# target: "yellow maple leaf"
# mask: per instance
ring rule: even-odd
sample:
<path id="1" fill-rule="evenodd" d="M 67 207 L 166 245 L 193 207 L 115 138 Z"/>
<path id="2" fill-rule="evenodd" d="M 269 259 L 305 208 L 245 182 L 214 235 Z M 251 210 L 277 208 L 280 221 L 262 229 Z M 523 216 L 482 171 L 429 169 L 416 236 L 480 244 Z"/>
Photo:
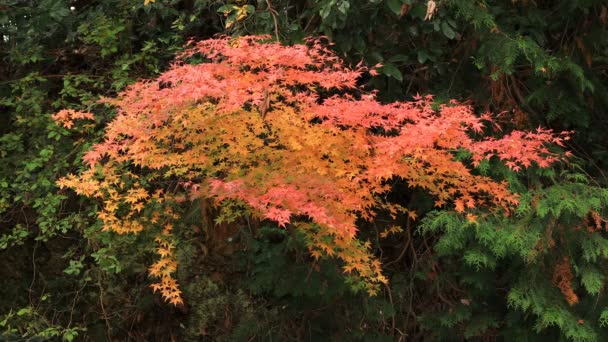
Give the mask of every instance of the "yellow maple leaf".
<path id="1" fill-rule="evenodd" d="M 156 0 L 144 0 L 144 6 L 145 6 L 151 3 L 155 3 Z"/>
<path id="2" fill-rule="evenodd" d="M 134 205 L 133 204 L 133 209 L 137 211 L 138 213 L 144 208 L 145 204 L 140 202 L 141 203 L 138 203 Z"/>

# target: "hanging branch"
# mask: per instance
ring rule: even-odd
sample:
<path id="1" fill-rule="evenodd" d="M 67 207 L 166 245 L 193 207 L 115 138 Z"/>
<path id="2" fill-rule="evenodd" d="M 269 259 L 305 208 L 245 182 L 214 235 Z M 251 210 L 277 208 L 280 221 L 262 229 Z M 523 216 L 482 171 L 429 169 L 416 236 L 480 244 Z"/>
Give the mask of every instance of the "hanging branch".
<path id="1" fill-rule="evenodd" d="M 269 11 L 273 19 L 274 23 L 274 27 L 275 35 L 278 42 L 280 40 L 278 28 L 278 18 L 277 20 L 278 13 L 272 6 L 270 2 L 270 0 L 266 0 L 266 3 Z"/>

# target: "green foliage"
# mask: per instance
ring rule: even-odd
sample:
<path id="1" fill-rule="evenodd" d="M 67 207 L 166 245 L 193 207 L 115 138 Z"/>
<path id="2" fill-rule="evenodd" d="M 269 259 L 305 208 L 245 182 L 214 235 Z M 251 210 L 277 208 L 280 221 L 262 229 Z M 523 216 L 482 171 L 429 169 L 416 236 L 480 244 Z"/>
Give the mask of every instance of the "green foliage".
<path id="1" fill-rule="evenodd" d="M 212 337 L 216 340 L 220 341 L 224 340 L 228 341 L 233 333 L 232 329 L 236 329 L 237 336 L 240 324 L 247 324 L 247 322 L 259 321 L 258 313 L 250 299 L 242 289 L 238 289 L 234 292 L 230 292 L 208 278 L 202 278 L 202 279 L 191 282 L 184 291 L 193 303 L 192 312 L 189 316 L 185 337 L 194 340 L 204 337 Z M 266 327 L 263 325 L 257 325 L 254 330 L 240 332 L 253 336 L 257 333 L 262 333 Z"/>
<path id="2" fill-rule="evenodd" d="M 121 333 L 121 327 L 131 325 L 121 318 L 140 313 L 150 295 L 139 295 L 148 290 L 144 263 L 131 255 L 128 250 L 137 245 L 144 253 L 153 250 L 154 242 L 150 236 L 126 240 L 133 245 L 121 243 L 109 234 L 101 233 L 95 217 L 95 203 L 80 200 L 58 191 L 55 182 L 63 174 L 77 170 L 82 166 L 80 156 L 101 133 L 101 125 L 115 114 L 97 106 L 97 123 L 79 125 L 71 131 L 55 125 L 49 117 L 59 108 L 92 110 L 99 97 L 113 94 L 133 81 L 156 73 L 190 35 L 212 25 L 190 21 L 178 31 L 173 31 L 170 26 L 192 16 L 201 6 L 178 11 L 171 2 L 156 3 L 154 11 L 146 10 L 140 1 L 28 1 L 8 0 L 0 4 L 0 97 L 0 217 L 0 252 L 2 256 L 0 313 L 6 317 L 19 308 L 31 308 L 31 315 L 12 315 L 6 324 L 17 330 L 8 334 L 24 334 L 71 340 L 84 333 L 79 327 L 87 327 L 86 335 L 99 339 Z M 52 302 L 39 304 L 45 293 L 52 293 Z"/>
<path id="3" fill-rule="evenodd" d="M 602 341 L 608 339 L 608 302 L 604 299 L 608 252 L 608 232 L 596 226 L 591 212 L 607 217 L 608 113 L 606 5 L 602 0 L 515 1 L 437 0 L 437 13 L 426 21 L 427 0 L 373 0 L 253 1 L 160 0 L 144 5 L 144 0 L 67 1 L 47 0 L 36 1 L 4 0 L 0 5 L 0 266 L 0 339 L 26 338 L 112 340 L 334 340 L 471 340 L 544 341 L 549 340 Z M 520 195 L 520 206 L 507 218 L 500 212 L 479 212 L 474 222 L 441 208 L 433 208 L 433 200 L 407 188 L 394 179 L 392 196 L 423 219 L 416 221 L 397 215 L 396 222 L 404 232 L 379 238 L 388 225 L 389 214 L 360 229 L 387 269 L 390 285 L 375 299 L 353 293 L 342 277 L 339 264 L 329 261 L 317 263 L 306 257 L 306 245 L 297 234 L 267 226 L 256 232 L 244 224 L 229 246 L 238 250 L 225 256 L 212 250 L 207 233 L 184 233 L 201 224 L 201 208 L 173 204 L 185 219 L 174 229 L 182 267 L 178 270 L 188 308 L 171 309 L 150 293 L 145 272 L 154 247 L 153 234 L 118 238 L 101 230 L 94 213 L 97 204 L 58 191 L 55 182 L 59 176 L 82 169 L 81 155 L 102 133 L 104 125 L 115 113 L 93 103 L 101 96 L 112 96 L 134 81 L 159 74 L 189 37 L 206 38 L 216 33 L 241 34 L 268 33 L 290 44 L 310 35 L 326 35 L 337 52 L 355 66 L 361 59 L 371 66 L 381 62 L 380 75 L 362 80 L 384 100 L 407 99 L 418 93 L 433 93 L 438 102 L 451 98 L 469 99 L 478 110 L 499 113 L 503 128 L 547 126 L 577 131 L 568 147 L 577 157 L 573 172 L 531 170 L 523 179 L 490 161 L 477 166 L 478 173 L 507 181 Z M 59 108 L 95 111 L 96 123 L 79 124 L 71 131 L 53 124 L 49 117 Z M 570 286 L 579 303 L 570 305 L 552 277 L 565 257 L 572 276 Z M 219 224 L 236 219 L 233 210 L 214 215 Z"/>
<path id="4" fill-rule="evenodd" d="M 239 255 L 240 267 L 248 273 L 243 279 L 243 285 L 252 295 L 267 301 L 266 305 L 274 308 L 269 311 L 256 309 L 256 320 L 247 319 L 235 331 L 237 340 L 253 338 L 291 340 L 302 339 L 320 341 L 328 341 L 339 339 L 358 341 L 391 340 L 387 325 L 390 320 L 395 318 L 397 312 L 395 306 L 386 297 L 370 298 L 363 295 L 358 295 L 346 284 L 339 264 L 336 260 L 328 259 L 311 262 L 307 252 L 303 234 L 297 231 L 287 232 L 279 228 L 271 227 L 260 227 L 256 238 L 244 232 L 248 248 Z M 294 331 L 288 327 L 292 321 L 301 327 Z M 266 326 L 278 330 L 271 335 L 266 330 Z M 351 325 L 353 320 L 359 322 L 358 326 Z M 260 320 L 260 310 L 264 319 Z"/>
<path id="5" fill-rule="evenodd" d="M 0 336 L 9 340 L 49 340 L 51 339 L 72 342 L 82 333 L 87 331 L 86 327 L 76 326 L 78 327 L 64 327 L 57 325 L 53 325 L 39 309 L 30 306 L 22 308 L 14 312 L 11 310 L 6 314 L 0 318 Z M 49 295 L 42 295 L 41 300 L 43 303 L 49 299 Z"/>
<path id="6" fill-rule="evenodd" d="M 473 303 L 482 301 L 493 312 L 501 313 L 492 319 L 485 329 L 476 331 L 482 333 L 491 327 L 500 329 L 505 336 L 512 333 L 512 323 L 506 318 L 531 313 L 535 320 L 517 321 L 519 325 L 524 324 L 540 335 L 529 334 L 528 339 L 541 340 L 547 335 L 561 336 L 574 341 L 593 341 L 602 340 L 605 333 L 601 328 L 602 316 L 595 308 L 598 302 L 605 305 L 600 293 L 604 287 L 607 274 L 605 267 L 608 256 L 603 251 L 608 238 L 603 228 L 598 231 L 593 222 L 588 222 L 587 217 L 593 211 L 605 212 L 608 202 L 605 189 L 588 185 L 585 178 L 580 175 L 564 174 L 563 179 L 555 185 L 530 191 L 522 195 L 517 217 L 488 216 L 474 224 L 455 214 L 446 212 L 436 212 L 426 216 L 419 228 L 427 234 L 443 231 L 435 247 L 439 258 L 455 268 L 451 276 L 463 292 L 460 296 L 471 299 L 471 304 L 462 309 L 470 316 L 454 316 L 456 311 L 447 312 L 443 322 L 459 323 L 468 330 L 470 324 L 476 325 L 476 315 L 481 314 L 477 305 Z M 556 261 L 565 257 L 573 261 L 566 266 L 574 273 L 571 288 L 577 297 L 575 304 L 568 304 L 566 294 L 554 278 L 557 272 Z M 495 301 L 503 290 L 507 291 L 506 302 Z M 454 261 L 462 255 L 462 263 Z M 488 281 L 495 284 L 488 287 Z"/>
<path id="7" fill-rule="evenodd" d="M 294 263 L 290 257 L 291 253 L 295 254 L 296 260 L 306 258 L 307 251 L 303 248 L 305 244 L 304 236 L 300 233 L 287 234 L 284 230 L 270 227 L 262 227 L 259 232 L 260 238 L 251 240 L 248 244 L 248 250 L 244 259 L 250 265 L 251 279 L 247 286 L 253 294 L 270 294 L 275 297 L 281 298 L 287 295 L 301 298 L 303 304 L 309 304 L 321 301 L 326 301 L 332 297 L 344 295 L 350 289 L 345 285 L 343 277 L 334 262 L 323 260 L 313 263 Z"/>

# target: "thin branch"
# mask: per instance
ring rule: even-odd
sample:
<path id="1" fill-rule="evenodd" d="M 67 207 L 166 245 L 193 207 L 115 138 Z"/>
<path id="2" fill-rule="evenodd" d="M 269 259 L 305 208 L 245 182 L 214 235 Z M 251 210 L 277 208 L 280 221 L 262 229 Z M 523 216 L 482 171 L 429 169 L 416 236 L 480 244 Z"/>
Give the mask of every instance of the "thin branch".
<path id="1" fill-rule="evenodd" d="M 278 28 L 278 18 L 277 20 L 278 13 L 272 6 L 270 2 L 270 0 L 266 0 L 266 3 L 269 11 L 273 19 L 274 23 L 274 29 L 277 42 L 278 41 L 280 41 L 279 33 Z"/>

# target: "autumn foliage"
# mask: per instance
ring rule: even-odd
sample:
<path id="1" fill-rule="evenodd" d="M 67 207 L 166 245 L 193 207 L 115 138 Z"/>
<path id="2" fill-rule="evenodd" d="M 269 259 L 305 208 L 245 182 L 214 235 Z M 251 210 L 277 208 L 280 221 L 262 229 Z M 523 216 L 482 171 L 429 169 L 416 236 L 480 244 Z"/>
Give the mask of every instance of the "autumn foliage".
<path id="1" fill-rule="evenodd" d="M 552 282 L 561 292 L 568 303 L 568 304 L 573 305 L 577 304 L 580 300 L 574 291 L 572 285 L 572 281 L 574 277 L 571 267 L 571 263 L 569 257 L 564 257 L 560 262 L 555 265 L 554 274 L 553 272 Z"/>
<path id="2" fill-rule="evenodd" d="M 263 35 L 237 38 L 223 37 L 190 43 L 168 71 L 156 78 L 133 84 L 115 98 L 101 100 L 117 108 L 118 115 L 107 127 L 104 140 L 93 147 L 84 157 L 89 169 L 78 175 L 68 175 L 59 182 L 60 186 L 73 188 L 78 194 L 98 198 L 103 204 L 97 213 L 105 229 L 119 233 L 134 233 L 153 226 L 161 227 L 163 233 L 158 237 L 160 261 L 151 266 L 150 273 L 161 280 L 153 287 L 174 303 L 181 303 L 180 291 L 171 276 L 176 267 L 170 240 L 172 223 L 177 217 L 164 203 L 186 200 L 213 199 L 218 206 L 235 202 L 246 207 L 256 217 L 299 229 L 307 235 L 312 257 L 334 256 L 342 260 L 344 272 L 359 280 L 371 294 L 388 280 L 382 275 L 380 262 L 369 252 L 369 244 L 357 239 L 357 219 L 371 220 L 381 211 L 415 217 L 415 213 L 387 201 L 384 195 L 391 189 L 388 180 L 400 179 L 433 195 L 437 207 L 452 207 L 462 213 L 484 206 L 508 212 L 518 201 L 517 195 L 509 191 L 505 182 L 499 182 L 473 171 L 483 161 L 495 157 L 516 171 L 534 164 L 545 168 L 560 158 L 548 150 L 547 144 L 561 144 L 568 136 L 541 129 L 531 132 L 514 131 L 495 138 L 499 128 L 490 115 L 476 116 L 471 107 L 455 102 L 435 106 L 431 96 L 417 97 L 411 102 L 380 103 L 373 92 L 366 91 L 356 82 L 362 74 L 376 72 L 363 66 L 348 67 L 319 40 L 311 39 L 304 44 L 284 46 Z M 88 113 L 61 112 L 54 117 L 66 127 L 76 118 L 91 118 Z M 454 158 L 458 151 L 468 151 L 470 158 L 464 161 Z"/>

